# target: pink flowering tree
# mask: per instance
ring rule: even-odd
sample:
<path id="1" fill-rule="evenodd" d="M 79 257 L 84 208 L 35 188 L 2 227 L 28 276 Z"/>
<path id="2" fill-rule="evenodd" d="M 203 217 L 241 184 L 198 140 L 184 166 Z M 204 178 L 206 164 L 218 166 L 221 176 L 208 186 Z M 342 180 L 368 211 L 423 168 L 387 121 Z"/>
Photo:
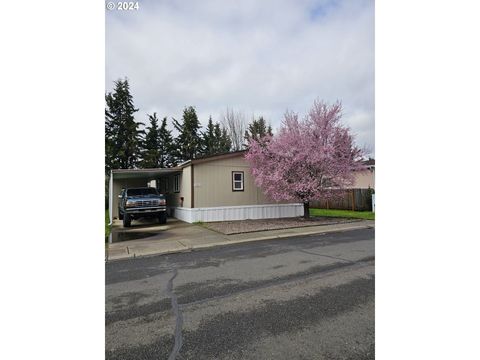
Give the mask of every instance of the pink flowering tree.
<path id="1" fill-rule="evenodd" d="M 280 131 L 266 141 L 251 141 L 246 158 L 251 167 L 251 171 L 256 183 L 270 199 L 277 201 L 287 200 L 300 202 L 304 204 L 304 217 L 309 218 L 309 204 L 311 200 L 332 199 L 341 195 L 341 190 L 354 183 L 354 171 L 362 169 L 361 159 L 364 152 L 355 146 L 353 136 L 350 132 L 349 128 L 341 124 L 341 103 L 329 105 L 317 100 L 303 120 L 299 120 L 297 114 L 287 111 L 284 118 Z"/>

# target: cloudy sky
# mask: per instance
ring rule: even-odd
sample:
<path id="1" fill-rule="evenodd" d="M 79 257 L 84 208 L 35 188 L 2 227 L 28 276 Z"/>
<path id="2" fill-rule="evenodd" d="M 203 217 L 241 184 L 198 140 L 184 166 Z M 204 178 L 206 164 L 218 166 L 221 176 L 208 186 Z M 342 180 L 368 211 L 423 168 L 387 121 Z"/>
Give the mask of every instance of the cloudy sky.
<path id="1" fill-rule="evenodd" d="M 184 107 L 191 105 L 195 106 L 201 122 L 205 125 L 210 114 L 218 122 L 227 107 L 244 112 L 247 118 L 262 115 L 271 122 L 274 129 L 279 127 L 285 110 L 293 110 L 303 116 L 316 97 L 329 102 L 342 101 L 344 114 L 343 121 L 355 132 L 358 145 L 367 147 L 373 156 L 375 151 L 374 140 L 374 1 L 298 0 L 140 0 L 138 11 L 106 10 L 106 91 L 111 91 L 114 80 L 125 77 L 129 79 L 135 104 L 139 110 L 136 121 L 146 121 L 146 114 L 157 112 L 159 117 L 180 118 Z"/>

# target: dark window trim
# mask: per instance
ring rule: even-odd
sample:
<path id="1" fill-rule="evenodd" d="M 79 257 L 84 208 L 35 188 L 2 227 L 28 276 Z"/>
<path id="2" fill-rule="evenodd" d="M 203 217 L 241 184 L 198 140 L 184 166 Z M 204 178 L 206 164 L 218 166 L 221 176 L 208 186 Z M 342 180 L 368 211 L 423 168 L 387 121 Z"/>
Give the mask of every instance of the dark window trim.
<path id="1" fill-rule="evenodd" d="M 244 171 L 232 171 L 232 191 L 235 192 L 243 192 L 245 188 L 245 186 Z M 234 184 L 235 183 L 234 176 L 235 173 L 241 173 L 242 175 L 242 189 L 235 189 Z"/>
<path id="2" fill-rule="evenodd" d="M 177 174 L 175 176 L 174 174 L 173 189 L 174 193 L 180 193 L 180 176 L 181 175 Z M 178 180 L 178 188 L 176 187 L 177 183 L 177 178 Z"/>

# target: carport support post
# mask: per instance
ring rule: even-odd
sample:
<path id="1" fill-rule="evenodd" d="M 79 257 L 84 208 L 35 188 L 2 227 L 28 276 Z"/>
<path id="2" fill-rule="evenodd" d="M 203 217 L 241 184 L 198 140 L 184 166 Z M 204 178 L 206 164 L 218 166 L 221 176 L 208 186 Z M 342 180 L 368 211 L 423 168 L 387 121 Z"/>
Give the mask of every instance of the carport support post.
<path id="1" fill-rule="evenodd" d="M 109 225 L 112 225 L 113 221 L 113 173 L 111 170 L 110 174 L 109 185 Z"/>

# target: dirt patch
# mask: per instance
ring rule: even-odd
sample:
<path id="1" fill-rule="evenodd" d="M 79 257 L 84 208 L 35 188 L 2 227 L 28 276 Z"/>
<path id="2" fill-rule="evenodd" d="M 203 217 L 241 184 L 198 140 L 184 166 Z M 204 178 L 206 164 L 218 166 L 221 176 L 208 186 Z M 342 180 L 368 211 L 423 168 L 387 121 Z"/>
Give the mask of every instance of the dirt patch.
<path id="1" fill-rule="evenodd" d="M 276 230 L 311 226 L 328 225 L 342 223 L 346 223 L 360 221 L 357 219 L 335 218 L 331 217 L 312 217 L 308 219 L 297 217 L 295 218 L 267 219 L 251 220 L 229 221 L 204 223 L 204 226 L 212 230 L 228 235 L 243 233 L 272 230 Z"/>

